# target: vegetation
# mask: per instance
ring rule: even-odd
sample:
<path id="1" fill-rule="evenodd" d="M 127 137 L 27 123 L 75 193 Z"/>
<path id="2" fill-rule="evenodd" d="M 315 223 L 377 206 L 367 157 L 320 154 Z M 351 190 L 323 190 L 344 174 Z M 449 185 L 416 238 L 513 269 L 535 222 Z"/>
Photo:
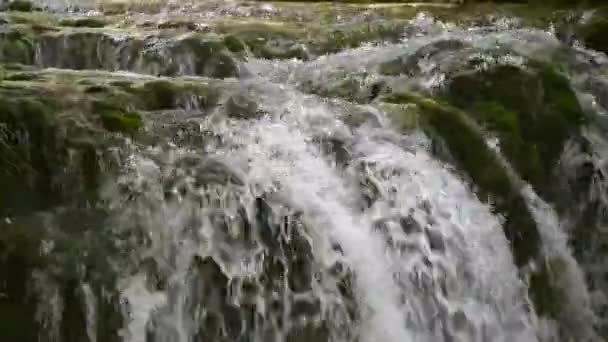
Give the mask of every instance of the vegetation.
<path id="1" fill-rule="evenodd" d="M 34 48 L 33 41 L 30 34 L 28 32 L 24 32 L 17 30 L 9 30 L 8 31 L 0 32 L 0 59 L 5 63 L 16 63 L 29 64 L 33 63 L 34 53 Z"/>
<path id="2" fill-rule="evenodd" d="M 91 17 L 86 18 L 68 19 L 61 20 L 59 23 L 60 26 L 75 27 L 79 27 L 100 28 L 106 26 L 107 24 L 103 19 Z"/>
<path id="3" fill-rule="evenodd" d="M 35 7 L 31 1 L 23 0 L 12 0 L 8 5 L 8 10 L 13 11 L 26 12 L 30 12 L 36 9 L 35 8 Z"/>
<path id="4" fill-rule="evenodd" d="M 608 16 L 599 15 L 601 16 L 596 16 L 591 20 L 577 29 L 577 34 L 584 42 L 589 48 L 607 53 L 608 53 L 608 35 L 605 33 L 608 32 Z"/>
<path id="5" fill-rule="evenodd" d="M 142 122 L 141 117 L 138 113 L 130 112 L 107 112 L 101 113 L 101 119 L 104 127 L 108 130 L 114 132 L 119 132 L 132 134 L 138 131 L 142 126 Z"/>
<path id="6" fill-rule="evenodd" d="M 523 178 L 541 192 L 549 187 L 550 177 L 566 141 L 575 134 L 585 118 L 577 99 L 567 79 L 548 65 L 535 62 L 529 66 L 529 70 L 514 66 L 502 65 L 474 73 L 464 73 L 449 80 L 444 96 L 451 103 L 464 110 L 489 131 L 496 133 L 500 141 L 501 149 Z"/>

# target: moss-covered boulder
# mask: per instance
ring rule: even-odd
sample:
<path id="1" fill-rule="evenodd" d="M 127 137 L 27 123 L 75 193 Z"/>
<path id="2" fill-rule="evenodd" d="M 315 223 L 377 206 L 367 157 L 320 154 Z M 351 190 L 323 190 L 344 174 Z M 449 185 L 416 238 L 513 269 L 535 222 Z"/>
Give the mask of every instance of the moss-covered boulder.
<path id="1" fill-rule="evenodd" d="M 13 0 L 8 4 L 7 9 L 10 11 L 26 12 L 30 12 L 35 10 L 37 9 L 35 5 L 30 1 L 26 0 Z"/>
<path id="2" fill-rule="evenodd" d="M 226 78 L 239 76 L 239 69 L 237 63 L 233 56 L 222 40 L 210 39 L 202 35 L 193 35 L 180 39 L 172 43 L 168 50 L 171 58 L 161 62 L 169 64 L 167 68 L 173 68 L 179 71 L 183 68 L 187 70 L 182 70 L 179 74 L 202 75 L 217 78 Z"/>
<path id="3" fill-rule="evenodd" d="M 87 17 L 83 18 L 64 19 L 59 22 L 59 26 L 74 27 L 81 27 L 96 28 L 100 28 L 106 26 L 107 22 L 102 19 L 93 17 Z"/>
<path id="4" fill-rule="evenodd" d="M 608 53 L 608 38 L 606 34 L 608 31 L 608 15 L 600 14 L 596 15 L 588 22 L 576 29 L 577 36 L 583 41 L 586 46 L 592 49 L 606 53 Z"/>
<path id="5" fill-rule="evenodd" d="M 170 36 L 166 38 L 152 36 L 144 37 L 128 32 L 114 32 L 85 27 L 97 25 L 94 18 L 59 23 L 62 25 L 71 25 L 77 27 L 60 30 L 49 30 L 37 31 L 29 27 L 12 27 L 0 33 L 0 63 L 16 63 L 46 67 L 81 70 L 133 71 L 139 73 L 167 76 L 188 75 L 204 76 L 218 78 L 230 78 L 239 76 L 239 68 L 237 58 L 231 50 L 235 48 L 234 41 L 222 39 L 221 37 L 199 34 L 177 37 Z"/>
<path id="6" fill-rule="evenodd" d="M 128 133 L 132 134 L 138 131 L 142 126 L 142 122 L 140 114 L 132 112 L 109 111 L 107 112 L 101 113 L 101 119 L 104 127 L 108 130 L 114 132 L 119 132 Z"/>
<path id="7" fill-rule="evenodd" d="M 479 198 L 492 204 L 494 210 L 505 218 L 503 229 L 510 244 L 515 263 L 521 268 L 534 264 L 541 264 L 540 268 L 530 271 L 529 292 L 537 312 L 542 315 L 558 319 L 563 318 L 564 311 L 555 298 L 562 298 L 564 289 L 554 282 L 556 278 L 546 266 L 545 259 L 542 253 L 542 242 L 537 224 L 522 193 L 521 186 L 510 172 L 497 153 L 488 144 L 482 127 L 478 126 L 469 114 L 446 103 L 408 93 L 401 93 L 382 97 L 385 102 L 399 104 L 408 104 L 400 115 L 393 104 L 392 118 L 402 127 L 408 128 L 412 123 L 412 105 L 417 107 L 416 121 L 432 138 L 438 154 L 448 159 L 469 177 Z M 561 259 L 557 258 L 551 262 L 561 263 Z"/>
<path id="8" fill-rule="evenodd" d="M 525 265 L 536 257 L 539 252 L 540 237 L 533 218 L 520 194 L 520 190 L 510 177 L 504 165 L 502 165 L 495 152 L 487 145 L 482 131 L 468 116 L 465 112 L 446 104 L 442 104 L 433 100 L 406 93 L 384 96 L 383 101 L 390 103 L 413 104 L 417 106 L 421 112 L 419 119 L 431 135 L 441 140 L 448 149 L 450 155 L 454 161 L 471 179 L 471 183 L 475 185 L 479 198 L 494 204 L 496 210 L 504 215 L 506 219 L 504 227 L 505 233 L 511 243 L 516 263 L 520 266 Z M 411 114 L 406 111 L 401 115 L 393 113 L 393 118 L 402 126 L 400 117 L 404 116 L 406 126 L 411 120 Z"/>
<path id="9" fill-rule="evenodd" d="M 302 39 L 306 37 L 306 32 L 302 30 L 298 27 L 282 23 L 238 23 L 226 22 L 217 26 L 218 32 L 226 34 L 225 42 L 230 50 L 237 53 L 245 51 L 245 48 L 254 56 L 267 59 L 289 59 L 293 58 L 302 59 L 308 59 L 309 55 Z"/>
<path id="10" fill-rule="evenodd" d="M 0 61 L 4 63 L 13 63 L 32 64 L 34 61 L 34 43 L 31 34 L 25 31 L 14 29 L 10 29 L 5 31 L 0 32 Z"/>
<path id="11" fill-rule="evenodd" d="M 464 110 L 478 123 L 497 136 L 502 151 L 524 180 L 528 181 L 541 193 L 550 187 L 552 173 L 561 154 L 566 141 L 575 136 L 586 119 L 575 94 L 566 77 L 548 65 L 536 62 L 529 62 L 526 66 L 504 65 L 496 65 L 486 69 L 460 72 L 447 81 L 442 96 L 452 104 Z"/>
<path id="12" fill-rule="evenodd" d="M 422 71 L 420 63 L 424 62 L 424 60 L 436 57 L 440 54 L 448 53 L 452 51 L 460 51 L 469 46 L 468 44 L 460 40 L 440 40 L 424 46 L 417 50 L 414 54 L 410 55 L 398 56 L 382 63 L 379 67 L 379 73 L 386 75 L 413 75 L 418 74 Z"/>
<path id="13" fill-rule="evenodd" d="M 144 137 L 148 131 L 141 129 L 146 115 L 158 114 L 145 110 L 178 111 L 192 104 L 183 100 L 196 101 L 198 117 L 217 102 L 218 95 L 201 82 L 182 80 L 160 81 L 153 77 L 126 77 L 102 72 L 36 71 L 36 77 L 11 77 L 15 75 L 30 75 L 24 68 L 17 71 L 7 70 L 8 78 L 0 83 L 0 210 L 0 275 L 5 281 L 0 282 L 0 334 L 9 340 L 29 342 L 57 339 L 63 341 L 90 341 L 89 333 L 93 332 L 100 341 L 120 342 L 119 334 L 124 322 L 118 295 L 115 290 L 116 274 L 111 265 L 112 258 L 119 257 L 112 229 L 115 225 L 107 222 L 109 209 L 105 206 L 100 185 L 107 177 L 114 182 L 121 162 L 120 150 L 130 141 L 141 144 L 158 142 Z M 38 320 L 36 315 L 52 300 L 56 290 L 62 308 L 53 327 Z M 177 121 L 159 120 L 159 126 L 169 126 L 174 134 L 166 134 L 162 138 L 180 140 L 174 136 L 183 132 L 183 115 Z M 88 325 L 86 307 L 96 320 L 93 325 Z M 223 82 L 218 81 L 217 91 L 222 88 Z M 94 297 L 95 304 L 86 301 Z"/>
<path id="14" fill-rule="evenodd" d="M 23 97 L 15 99 L 3 95 L 0 99 L 0 122 L 4 133 L 0 145 L 0 170 L 3 174 L 0 178 L 0 186 L 3 190 L 0 196 L 0 215 L 4 215 L 34 208 L 43 208 L 51 202 L 56 201 L 61 197 L 54 190 L 51 176 L 53 166 L 57 160 L 62 158 L 62 154 L 57 150 L 56 129 L 56 124 L 47 106 L 36 98 Z"/>

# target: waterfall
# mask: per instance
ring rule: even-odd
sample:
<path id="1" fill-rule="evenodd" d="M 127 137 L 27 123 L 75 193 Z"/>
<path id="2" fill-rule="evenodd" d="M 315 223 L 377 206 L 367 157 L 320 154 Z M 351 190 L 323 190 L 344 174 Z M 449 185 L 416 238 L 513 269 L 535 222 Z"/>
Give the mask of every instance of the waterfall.
<path id="1" fill-rule="evenodd" d="M 28 120 L 34 134 L 0 115 L 0 168 L 12 144 L 21 144 L 23 154 L 55 176 L 22 183 L 25 213 L 0 207 L 0 252 L 11 256 L 22 248 L 24 257 L 8 260 L 24 270 L 22 275 L 0 261 L 0 276 L 16 273 L 0 281 L 0 319 L 16 305 L 1 296 L 18 296 L 22 312 L 41 342 L 458 342 L 588 342 L 602 341 L 604 326 L 601 252 L 604 240 L 572 243 L 590 207 L 595 210 L 594 224 L 603 228 L 605 148 L 602 88 L 590 85 L 599 71 L 608 73 L 605 55 L 579 47 L 565 47 L 551 32 L 523 27 L 518 21 L 505 20 L 469 27 L 446 24 L 422 12 L 408 20 L 395 20 L 399 35 L 385 28 L 387 37 L 353 46 L 345 37 L 338 51 L 303 40 L 290 45 L 291 33 L 286 29 L 275 38 L 246 39 L 247 30 L 260 29 L 246 20 L 307 21 L 298 4 L 277 5 L 216 1 L 203 4 L 174 2 L 154 13 L 142 3 L 130 3 L 129 12 L 107 15 L 108 27 L 72 27 L 45 32 L 10 45 L 32 49 L 0 87 L 0 100 L 7 98 L 10 116 L 22 108 L 53 107 L 48 100 L 25 101 L 51 94 L 61 106 L 70 105 L 50 134 Z M 484 141 L 493 161 L 508 183 L 504 200 L 482 187 L 445 137 L 427 122 L 433 113 L 423 107 L 442 107 L 451 78 L 511 65 L 544 95 L 537 64 L 559 60 L 565 82 L 592 123 L 567 136 L 554 170 L 546 171 L 557 184 L 549 190 L 514 158 L 500 135 L 471 114 L 462 123 Z M 540 239 L 533 254 L 520 264 L 508 221 L 511 208 L 499 202 L 519 198 Z M 591 163 L 596 173 L 579 195 L 562 190 L 581 178 L 581 167 Z M 559 303 L 540 301 L 531 283 L 537 279 L 561 297 Z M 100 2 L 44 1 L 56 12 L 75 5 L 100 11 Z M 348 20 L 372 28 L 379 7 L 370 7 Z M 416 94 L 428 102 L 390 101 L 388 94 Z M 0 62 L 15 68 L 11 55 L 0 41 Z M 28 203 L 30 192 L 35 197 L 58 197 L 40 205 Z M 478 109 L 450 104 L 454 116 Z M 23 102 L 9 98 L 27 85 Z M 244 25 L 233 33 L 224 17 Z M 74 92 L 62 97 L 54 91 L 71 88 Z M 20 158 L 6 159 L 19 171 Z M 516 127 L 525 132 L 532 119 Z M 49 192 L 28 189 L 34 183 Z M 4 245 L 5 234 L 16 245 Z M 276 49 L 282 57 L 267 58 Z"/>

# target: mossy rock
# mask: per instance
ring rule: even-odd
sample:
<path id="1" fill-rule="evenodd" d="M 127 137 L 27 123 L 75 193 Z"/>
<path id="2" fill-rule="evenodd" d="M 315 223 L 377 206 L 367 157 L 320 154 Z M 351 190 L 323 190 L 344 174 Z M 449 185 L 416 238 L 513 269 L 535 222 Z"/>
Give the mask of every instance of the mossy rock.
<path id="1" fill-rule="evenodd" d="M 143 124 L 140 113 L 130 112 L 111 111 L 109 112 L 104 112 L 100 115 L 103 125 L 108 131 L 115 132 L 119 132 L 124 133 L 133 134 L 142 128 Z"/>
<path id="2" fill-rule="evenodd" d="M 41 236 L 39 229 L 6 222 L 0 222 L 0 277 L 5 280 L 0 284 L 0 291 L 4 294 L 0 300 L 0 331 L 3 337 L 10 341 L 16 341 L 33 342 L 38 340 L 38 334 L 42 328 L 36 320 L 37 304 L 35 298 L 28 296 L 26 284 L 30 281 L 31 273 L 34 268 L 42 264 L 40 256 Z"/>
<path id="3" fill-rule="evenodd" d="M 179 56 L 189 56 L 194 58 L 193 70 L 190 71 L 191 74 L 218 78 L 226 78 L 237 77 L 239 73 L 239 69 L 236 61 L 229 50 L 222 41 L 208 38 L 202 35 L 195 34 L 179 40 L 173 43 L 170 50 L 175 60 L 179 60 Z M 180 68 L 176 65 L 168 67 L 178 70 Z"/>
<path id="4" fill-rule="evenodd" d="M 39 76 L 34 73 L 24 72 L 21 72 L 17 73 L 13 73 L 5 76 L 4 79 L 8 81 L 31 81 L 37 79 Z"/>
<path id="5" fill-rule="evenodd" d="M 433 139 L 434 143 L 444 142 L 454 163 L 471 178 L 479 198 L 492 204 L 495 211 L 502 215 L 505 219 L 503 230 L 510 243 L 516 265 L 521 268 L 532 263 L 542 263 L 539 269 L 530 271 L 529 293 L 537 312 L 542 315 L 556 319 L 563 318 L 563 308 L 560 304 L 566 294 L 560 284 L 554 282 L 555 276 L 564 267 L 562 259 L 543 260 L 541 253 L 541 238 L 534 219 L 521 193 L 518 185 L 514 182 L 494 151 L 486 144 L 483 132 L 465 112 L 446 104 L 427 98 L 405 93 L 384 96 L 383 100 L 390 103 L 415 104 L 420 112 L 418 117 L 421 125 Z M 503 125 L 513 130 L 515 123 L 508 119 L 512 114 L 502 113 L 504 120 L 492 120 L 497 125 Z M 398 124 L 400 118 L 394 118 Z"/>
<path id="6" fill-rule="evenodd" d="M 223 38 L 223 42 L 227 49 L 234 53 L 242 53 L 246 51 L 247 47 L 245 43 L 240 39 L 239 38 L 232 35 L 228 35 Z"/>
<path id="7" fill-rule="evenodd" d="M 539 269 L 530 275 L 529 284 L 530 288 L 538 290 L 532 292 L 532 298 L 535 304 L 535 308 L 538 314 L 543 315 L 559 312 L 562 310 L 561 305 L 563 305 L 564 299 L 566 296 L 565 289 L 553 288 L 556 283 L 556 277 L 566 272 L 564 261 L 558 258 L 555 258 L 546 260 L 539 265 Z"/>
<path id="8" fill-rule="evenodd" d="M 346 49 L 359 47 L 366 43 L 371 43 L 386 42 L 397 43 L 402 37 L 406 25 L 404 22 L 394 21 L 395 22 L 376 24 L 359 24 L 337 28 L 323 29 L 316 37 L 312 37 L 312 41 L 308 44 L 315 55 L 321 55 L 331 53 L 336 53 Z"/>
<path id="9" fill-rule="evenodd" d="M 419 128 L 419 123 L 420 115 L 419 110 L 417 105 L 413 104 L 402 104 L 384 103 L 380 103 L 380 107 L 391 119 L 398 128 L 402 131 L 406 131 L 414 129 Z"/>
<path id="10" fill-rule="evenodd" d="M 147 110 L 158 110 L 175 108 L 178 95 L 178 89 L 175 84 L 168 81 L 160 80 L 156 81 L 146 82 L 138 91 L 139 95 Z"/>
<path id="11" fill-rule="evenodd" d="M 27 12 L 31 12 L 37 9 L 31 1 L 23 0 L 14 0 L 9 3 L 7 7 L 9 11 Z"/>
<path id="12" fill-rule="evenodd" d="M 59 26 L 74 27 L 101 28 L 104 27 L 108 24 L 105 20 L 99 18 L 87 17 L 88 18 L 66 19 L 59 21 Z"/>
<path id="13" fill-rule="evenodd" d="M 106 86 L 102 85 L 90 85 L 85 88 L 84 92 L 88 94 L 108 93 L 110 92 L 110 88 Z"/>
<path id="14" fill-rule="evenodd" d="M 579 128 L 586 120 L 577 98 L 566 77 L 548 65 L 531 61 L 524 67 L 509 65 L 497 65 L 483 70 L 458 73 L 448 80 L 442 94 L 448 102 L 464 110 L 483 127 L 497 135 L 502 151 L 516 169 L 522 178 L 532 184 L 536 190 L 542 193 L 551 185 L 550 177 L 562 152 L 565 142 L 578 134 Z"/>
<path id="15" fill-rule="evenodd" d="M 469 46 L 467 43 L 459 40 L 440 40 L 427 45 L 426 45 L 417 50 L 414 54 L 406 56 L 399 56 L 385 62 L 379 66 L 379 73 L 386 75 L 397 75 L 406 74 L 410 75 L 420 73 L 419 62 L 424 59 L 431 58 L 439 54 L 448 52 L 461 50 Z"/>
<path id="16" fill-rule="evenodd" d="M 586 46 L 592 49 L 606 53 L 608 53 L 608 35 L 606 34 L 608 31 L 608 15 L 596 15 L 587 23 L 579 27 L 576 31 L 577 36 L 584 42 Z"/>
<path id="17" fill-rule="evenodd" d="M 0 32 L 0 62 L 6 64 L 6 63 L 31 64 L 33 63 L 34 55 L 34 46 L 33 41 L 29 33 L 12 29 L 4 32 Z"/>
<path id="18" fill-rule="evenodd" d="M 5 133 L 0 142 L 0 186 L 3 190 L 0 196 L 0 215 L 12 212 L 18 212 L 27 208 L 43 208 L 55 199 L 55 194 L 50 177 L 52 165 L 61 155 L 56 149 L 56 125 L 46 105 L 34 98 L 29 97 L 10 99 L 3 96 L 0 99 L 0 123 L 4 127 Z M 18 139 L 18 136 L 29 137 L 23 140 Z"/>
<path id="19" fill-rule="evenodd" d="M 424 128 L 433 136 L 445 142 L 451 156 L 455 162 L 471 179 L 476 188 L 478 196 L 481 200 L 492 202 L 495 209 L 505 217 L 504 232 L 511 243 L 516 264 L 522 266 L 536 258 L 540 247 L 540 236 L 534 220 L 525 203 L 517 187 L 512 181 L 507 171 L 498 158 L 495 152 L 487 145 L 482 131 L 469 119 L 467 114 L 458 109 L 427 98 L 423 98 L 412 94 L 402 93 L 385 96 L 383 102 L 401 104 L 416 104 L 420 112 L 419 119 Z"/>
<path id="20" fill-rule="evenodd" d="M 306 33 L 298 27 L 286 24 L 261 23 L 225 23 L 217 26 L 218 32 L 226 34 L 225 42 L 230 50 L 234 52 L 241 53 L 246 46 L 253 56 L 268 59 L 289 59 L 294 58 L 307 60 L 309 56 L 306 48 L 301 39 L 306 37 Z"/>

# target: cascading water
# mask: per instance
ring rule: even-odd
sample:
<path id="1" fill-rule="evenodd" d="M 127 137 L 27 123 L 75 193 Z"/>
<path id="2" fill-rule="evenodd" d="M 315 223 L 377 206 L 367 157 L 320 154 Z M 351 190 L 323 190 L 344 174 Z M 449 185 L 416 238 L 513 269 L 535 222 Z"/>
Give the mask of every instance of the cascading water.
<path id="1" fill-rule="evenodd" d="M 239 268 L 257 258 L 271 257 L 271 252 L 226 241 L 231 234 L 242 238 L 244 233 L 238 206 L 250 207 L 255 198 L 270 197 L 269 210 L 279 216 L 285 206 L 297 211 L 313 252 L 309 261 L 323 277 L 329 277 L 337 262 L 351 274 L 358 315 L 356 322 L 344 322 L 353 335 L 340 340 L 340 331 L 329 329 L 329 335 L 336 334 L 336 340 L 387 341 L 433 341 L 454 338 L 460 340 L 508 340 L 536 341 L 533 319 L 526 311 L 525 288 L 517 276 L 505 239 L 500 230 L 500 220 L 491 214 L 489 207 L 480 203 L 455 174 L 429 155 L 427 139 L 418 133 L 408 136 L 399 135 L 384 124 L 376 127 L 366 125 L 353 131 L 339 120 L 337 110 L 315 98 L 267 84 L 269 95 L 257 94 L 269 112 L 258 120 L 220 122 L 207 128 L 222 136 L 222 144 L 207 157 L 219 161 L 239 177 L 243 193 L 226 194 L 228 185 L 206 189 L 193 187 L 197 180 L 192 179 L 165 191 L 189 192 L 174 204 L 147 194 L 147 200 L 156 201 L 142 227 L 152 240 L 144 255 L 150 254 L 157 264 L 166 263 L 167 294 L 154 294 L 145 289 L 145 279 L 139 275 L 132 278 L 123 293 L 132 313 L 127 341 L 141 341 L 147 321 L 154 316 L 153 334 L 159 341 L 189 341 L 196 333 L 196 315 L 187 312 L 186 303 L 196 300 L 196 294 L 188 292 L 191 280 L 187 274 L 193 257 L 213 256 L 230 281 L 259 271 L 260 265 L 251 270 Z M 305 286 L 312 288 L 308 293 L 277 294 L 286 306 L 295 306 L 289 298 L 298 295 L 312 302 L 321 300 L 321 317 L 331 319 L 332 306 L 342 301 L 314 277 Z M 314 142 L 339 138 L 351 151 L 354 165 L 344 170 Z M 160 165 L 141 161 L 137 164 L 142 182 L 148 184 L 163 179 Z M 375 185 L 378 193 L 372 205 L 362 211 L 360 180 L 365 178 Z M 283 341 L 293 323 L 288 320 L 277 326 L 270 340 Z M 218 211 L 232 222 L 213 223 L 213 215 Z M 168 173 L 191 173 L 191 177 L 205 177 L 187 169 L 175 168 Z M 215 202 L 196 198 L 219 195 Z M 276 318 L 266 312 L 262 319 L 271 321 Z M 256 298 L 263 302 L 270 298 Z"/>
<path id="2" fill-rule="evenodd" d="M 432 50 L 415 64 L 419 72 L 404 79 L 379 71 L 379 63 L 399 57 L 403 60 L 415 55 L 420 48 L 449 40 L 448 49 L 465 46 L 482 51 L 506 47 L 519 56 L 478 52 L 483 64 L 522 64 L 523 56 L 553 58 L 546 50 L 561 48 L 553 35 L 537 30 L 513 28 L 503 21 L 489 28 L 466 30 L 434 22 L 430 17 L 418 16 L 400 43 L 357 48 L 307 61 L 251 59 L 238 65 L 240 80 L 226 80 L 228 94 L 216 101 L 222 104 L 209 110 L 196 98 L 180 98 L 182 110 L 164 108 L 143 121 L 154 143 L 146 144 L 126 139 L 111 151 L 113 170 L 101 187 L 101 208 L 86 205 L 52 211 L 36 219 L 46 239 L 44 255 L 55 255 L 52 263 L 29 276 L 37 297 L 36 318 L 44 330 L 42 341 L 57 342 L 70 335 L 73 341 L 104 342 L 158 342 L 227 341 L 276 342 L 331 341 L 335 342 L 484 341 L 601 341 L 592 302 L 584 274 L 568 245 L 566 222 L 523 181 L 519 192 L 539 229 L 542 244 L 541 259 L 560 263 L 555 269 L 565 307 L 555 321 L 538 313 L 528 291 L 528 277 L 536 265 L 518 268 L 503 229 L 505 218 L 476 194 L 474 185 L 446 160 L 438 158 L 428 134 L 419 129 L 397 130 L 387 110 L 372 104 L 353 104 L 376 98 L 374 87 L 381 80 L 386 88 L 424 89 L 428 92 L 440 87 L 451 66 L 464 63 L 457 54 L 434 57 Z M 109 53 L 81 60 L 67 60 L 60 52 L 71 49 L 66 39 L 60 47 L 49 40 L 36 46 L 35 64 L 41 67 L 91 68 L 156 73 L 163 63 L 149 67 L 146 55 Z M 213 76 L 219 63 L 198 73 L 194 55 L 187 52 L 166 58 L 179 64 L 174 73 Z M 323 97 L 347 75 L 359 82 L 351 102 Z M 578 49 L 566 56 L 570 70 L 588 70 L 603 63 L 601 56 L 589 63 L 587 50 Z M 71 248 L 70 236 L 60 228 L 83 214 L 83 247 Z M 75 291 L 68 291 L 55 281 L 63 276 L 78 284 Z M 61 316 L 81 304 L 82 318 Z M 581 99 L 585 97 L 584 81 L 575 84 Z M 117 45 L 102 34 L 97 44 Z M 189 77 L 188 82 L 205 83 L 207 78 Z M 123 45 L 137 49 L 142 40 Z M 176 122 L 185 125 L 168 134 Z M 70 271 L 60 270 L 62 264 L 74 266 Z M 144 80 L 148 76 L 119 73 Z M 101 281 L 97 272 L 112 275 Z M 104 258 L 101 266 L 89 259 Z"/>

